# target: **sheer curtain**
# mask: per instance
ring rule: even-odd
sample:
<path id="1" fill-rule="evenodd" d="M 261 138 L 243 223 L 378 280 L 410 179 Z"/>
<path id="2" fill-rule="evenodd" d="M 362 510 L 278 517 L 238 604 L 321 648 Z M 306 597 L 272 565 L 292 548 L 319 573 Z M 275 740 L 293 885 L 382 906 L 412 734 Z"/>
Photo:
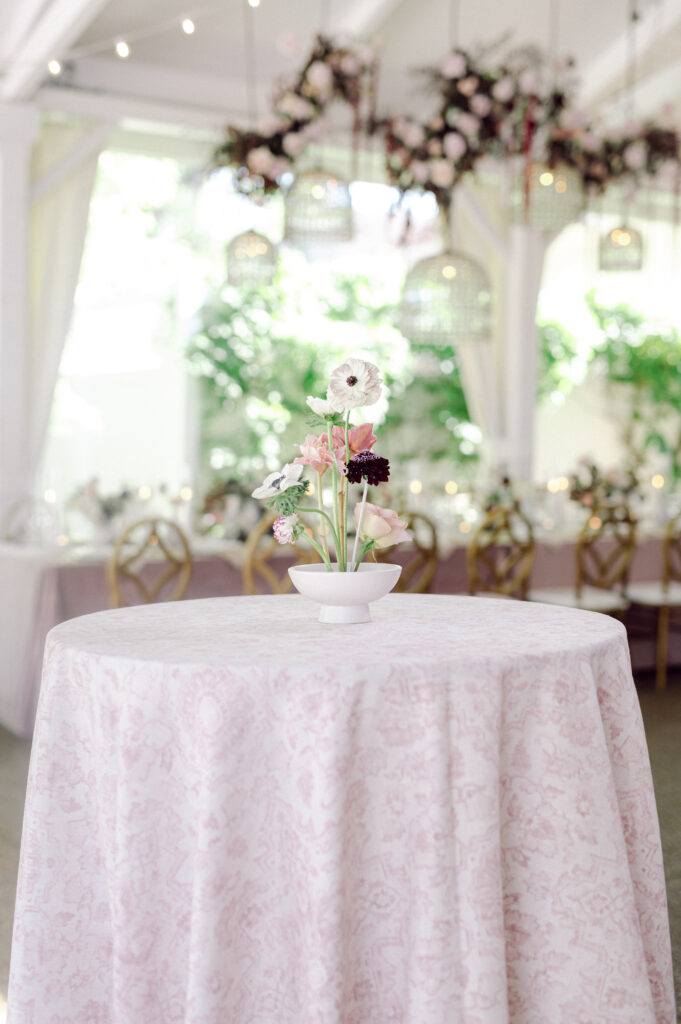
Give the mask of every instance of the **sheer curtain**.
<path id="1" fill-rule="evenodd" d="M 89 206 L 99 157 L 111 130 L 111 126 L 86 122 L 44 125 L 33 155 L 32 172 L 32 200 L 29 254 L 29 315 L 28 338 L 29 360 L 29 422 L 28 454 L 31 477 L 35 477 L 44 444 L 62 351 L 70 323 L 87 229 Z"/>
<path id="2" fill-rule="evenodd" d="M 458 340 L 456 348 L 466 399 L 471 417 L 482 431 L 490 470 L 499 471 L 506 468 L 508 445 L 503 350 L 505 327 L 504 307 L 505 301 L 505 262 L 498 253 L 506 244 L 505 233 L 506 229 L 505 212 L 499 188 L 466 183 L 466 194 L 455 194 L 452 247 L 462 251 L 479 262 L 489 275 L 492 295 L 493 322 L 491 336 L 483 340 Z M 483 211 L 487 232 L 481 230 L 479 209 Z"/>
<path id="3" fill-rule="evenodd" d="M 456 215 L 453 245 L 476 258 L 489 273 L 493 299 L 493 318 L 492 337 L 488 340 L 462 342 L 457 347 L 464 388 L 471 415 L 484 432 L 490 469 L 494 472 L 503 471 L 528 482 L 533 477 L 534 423 L 539 355 L 536 312 L 546 250 L 553 237 L 525 225 L 511 223 L 509 205 L 511 175 L 500 173 L 494 184 L 466 183 L 456 201 Z"/>

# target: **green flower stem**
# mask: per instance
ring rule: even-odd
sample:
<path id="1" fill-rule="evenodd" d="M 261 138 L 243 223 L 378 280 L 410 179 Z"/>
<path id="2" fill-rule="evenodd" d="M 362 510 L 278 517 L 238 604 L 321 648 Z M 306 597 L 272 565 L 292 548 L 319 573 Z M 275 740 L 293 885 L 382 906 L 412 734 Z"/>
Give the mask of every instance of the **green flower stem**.
<path id="1" fill-rule="evenodd" d="M 370 550 L 374 549 L 374 539 L 370 539 L 365 541 L 355 564 L 352 571 L 357 572 L 365 554 Z"/>
<path id="2" fill-rule="evenodd" d="M 334 544 L 338 544 L 338 539 L 335 532 L 334 524 L 326 511 L 320 508 L 308 507 L 301 507 L 299 507 L 299 512 L 307 513 L 312 512 L 320 515 L 327 521 L 334 540 Z"/>
<path id="3" fill-rule="evenodd" d="M 349 485 L 346 481 L 346 475 L 343 479 L 344 501 L 343 530 L 343 541 L 344 561 L 347 568 L 347 519 L 349 500 Z M 346 413 L 344 432 L 345 436 L 346 462 L 345 460 L 346 472 L 350 457 L 349 434 L 349 426 L 350 412 L 349 409 Z"/>
<path id="4" fill-rule="evenodd" d="M 356 526 L 356 531 L 352 557 L 352 565 L 356 562 L 357 551 L 360 537 L 360 533 L 363 520 L 367 493 L 368 485 L 368 481 L 365 477 L 359 515 Z M 357 562 L 357 566 L 360 563 L 362 555 Z"/>
<path id="5" fill-rule="evenodd" d="M 332 572 L 332 567 L 329 558 L 317 541 L 308 534 L 305 534 L 307 539 L 320 556 L 326 567 L 328 572 Z"/>
<path id="6" fill-rule="evenodd" d="M 339 474 L 334 457 L 331 465 L 333 482 L 332 486 L 333 498 L 333 513 L 335 528 L 336 557 L 339 571 L 345 571 L 345 563 L 343 555 L 341 540 L 339 504 Z M 333 444 L 332 423 L 328 422 L 328 436 L 329 450 L 333 457 L 334 449 Z"/>
<path id="7" fill-rule="evenodd" d="M 322 481 L 323 476 L 322 472 L 317 471 L 318 481 L 317 487 L 318 507 L 317 511 L 325 515 L 323 508 Z M 321 522 L 318 530 L 321 540 L 325 556 L 325 562 L 329 562 L 329 552 L 328 547 L 327 532 L 325 528 L 323 530 Z"/>

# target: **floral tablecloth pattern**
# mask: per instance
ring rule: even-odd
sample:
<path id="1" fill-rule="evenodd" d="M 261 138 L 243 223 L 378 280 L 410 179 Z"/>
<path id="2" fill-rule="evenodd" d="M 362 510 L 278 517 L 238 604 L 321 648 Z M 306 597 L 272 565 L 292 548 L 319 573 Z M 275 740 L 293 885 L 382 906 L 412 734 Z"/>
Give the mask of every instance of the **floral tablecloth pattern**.
<path id="1" fill-rule="evenodd" d="M 9 1024 L 590 1024 L 671 1024 L 675 1019 L 667 911 L 656 810 L 644 736 L 623 627 L 605 616 L 539 605 L 461 597 L 392 595 L 372 607 L 374 622 L 355 626 L 323 626 L 312 604 L 297 596 L 201 600 L 99 613 L 63 623 L 48 638 L 24 826 L 9 993 Z"/>

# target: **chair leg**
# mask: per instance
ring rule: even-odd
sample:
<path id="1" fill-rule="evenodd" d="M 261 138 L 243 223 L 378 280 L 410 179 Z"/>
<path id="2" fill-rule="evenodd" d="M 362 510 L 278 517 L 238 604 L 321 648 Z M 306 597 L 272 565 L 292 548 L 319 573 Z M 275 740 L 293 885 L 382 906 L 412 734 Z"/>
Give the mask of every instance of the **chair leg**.
<path id="1" fill-rule="evenodd" d="M 657 654 L 656 675 L 656 690 L 660 691 L 666 689 L 668 649 L 669 625 L 670 611 L 669 606 L 662 605 L 659 609 L 658 618 Z"/>

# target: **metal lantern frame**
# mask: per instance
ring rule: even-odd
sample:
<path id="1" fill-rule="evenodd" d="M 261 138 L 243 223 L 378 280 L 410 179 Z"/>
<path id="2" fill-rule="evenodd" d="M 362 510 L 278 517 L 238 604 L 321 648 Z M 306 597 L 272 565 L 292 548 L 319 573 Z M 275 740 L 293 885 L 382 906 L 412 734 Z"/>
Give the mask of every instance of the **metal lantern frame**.
<path id="1" fill-rule="evenodd" d="M 625 272 L 630 271 L 636 272 L 641 270 L 643 265 L 643 237 L 641 233 L 625 222 L 617 225 L 600 238 L 598 255 L 599 259 L 599 269 L 605 271 Z"/>
<path id="2" fill-rule="evenodd" d="M 584 209 L 585 201 L 585 192 L 582 177 L 578 170 L 566 164 L 558 164 L 554 166 L 541 162 L 532 162 L 525 165 L 520 181 L 515 190 L 513 202 L 516 213 L 515 219 L 533 228 L 548 232 L 558 231 L 577 220 Z"/>
<path id="3" fill-rule="evenodd" d="M 350 241 L 354 233 L 353 215 L 349 184 L 340 176 L 319 168 L 315 168 L 297 174 L 285 197 L 284 241 L 301 247 Z"/>
<path id="4" fill-rule="evenodd" d="M 234 237 L 227 246 L 226 254 L 228 283 L 238 287 L 250 286 L 255 287 L 270 285 L 274 279 L 277 263 L 277 248 L 266 236 L 254 230 L 248 230 Z"/>
<path id="5" fill-rule="evenodd" d="M 492 324 L 492 301 L 490 280 L 485 270 L 478 262 L 462 252 L 449 249 L 441 253 L 422 260 L 413 266 L 405 278 L 398 316 L 398 327 L 408 340 L 416 344 L 455 345 L 457 341 L 482 340 L 490 337 Z"/>

